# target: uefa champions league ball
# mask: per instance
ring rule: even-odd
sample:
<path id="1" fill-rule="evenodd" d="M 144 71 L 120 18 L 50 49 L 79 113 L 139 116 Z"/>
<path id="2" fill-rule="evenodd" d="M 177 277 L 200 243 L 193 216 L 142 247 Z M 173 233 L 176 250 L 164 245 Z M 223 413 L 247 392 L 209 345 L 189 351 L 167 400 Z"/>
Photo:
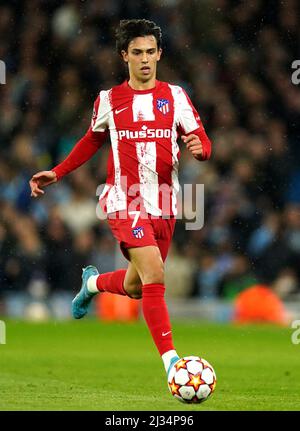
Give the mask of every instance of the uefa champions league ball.
<path id="1" fill-rule="evenodd" d="M 212 366 L 204 359 L 197 356 L 187 356 L 178 360 L 171 369 L 168 375 L 168 386 L 171 394 L 181 402 L 192 403 L 200 403 L 208 399 L 215 390 L 216 382 L 216 375 Z"/>

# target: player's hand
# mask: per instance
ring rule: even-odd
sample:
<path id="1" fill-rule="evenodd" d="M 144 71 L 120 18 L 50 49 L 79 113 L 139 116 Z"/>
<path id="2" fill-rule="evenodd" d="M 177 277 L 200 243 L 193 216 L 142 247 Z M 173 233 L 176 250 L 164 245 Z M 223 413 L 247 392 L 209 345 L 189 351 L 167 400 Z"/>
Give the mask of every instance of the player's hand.
<path id="1" fill-rule="evenodd" d="M 187 136 L 184 135 L 181 137 L 187 148 L 197 160 L 201 160 L 203 151 L 202 144 L 198 136 L 194 134 L 189 134 L 191 135 Z"/>
<path id="2" fill-rule="evenodd" d="M 53 171 L 42 171 L 37 173 L 33 176 L 29 182 L 29 183 L 31 190 L 31 197 L 37 197 L 44 194 L 44 190 L 42 190 L 42 187 L 45 187 L 57 181 L 57 177 L 55 172 Z"/>

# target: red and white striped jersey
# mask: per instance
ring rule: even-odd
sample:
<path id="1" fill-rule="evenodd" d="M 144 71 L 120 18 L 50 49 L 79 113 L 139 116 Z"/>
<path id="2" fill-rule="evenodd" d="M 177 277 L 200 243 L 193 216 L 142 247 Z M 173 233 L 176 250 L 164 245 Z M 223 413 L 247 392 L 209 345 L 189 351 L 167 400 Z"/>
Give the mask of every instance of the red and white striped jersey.
<path id="1" fill-rule="evenodd" d="M 149 90 L 134 90 L 125 82 L 106 91 L 101 91 L 95 102 L 91 126 L 92 131 L 100 134 L 110 132 L 111 147 L 108 160 L 106 185 L 99 199 L 102 207 L 107 213 L 124 210 L 144 210 L 148 213 L 156 216 L 177 214 L 176 203 L 176 196 L 179 189 L 178 174 L 178 167 L 180 152 L 177 142 L 178 134 L 185 134 L 196 133 L 206 137 L 209 143 L 199 116 L 186 93 L 181 87 L 169 84 L 165 82 L 157 81 L 155 87 Z M 203 160 L 209 157 L 211 151 L 206 142 L 204 149 Z"/>

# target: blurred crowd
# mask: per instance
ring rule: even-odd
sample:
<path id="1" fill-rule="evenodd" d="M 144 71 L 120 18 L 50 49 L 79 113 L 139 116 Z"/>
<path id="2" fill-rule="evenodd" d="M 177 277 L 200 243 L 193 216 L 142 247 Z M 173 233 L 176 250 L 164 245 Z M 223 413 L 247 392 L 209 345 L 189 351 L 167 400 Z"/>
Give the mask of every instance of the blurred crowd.
<path id="1" fill-rule="evenodd" d="M 204 163 L 196 162 L 181 144 L 180 184 L 205 184 L 205 223 L 201 230 L 185 230 L 185 220 L 177 220 L 174 239 L 167 264 L 168 296 L 233 299 L 241 290 L 256 283 L 268 284 L 284 299 L 300 295 L 300 89 L 291 82 L 291 64 L 300 54 L 299 1 L 258 0 L 241 1 L 219 0 L 128 0 L 124 1 L 34 0 L 4 2 L 0 0 L 0 59 L 6 63 L 6 85 L 0 85 L 0 294 L 9 313 L 18 309 L 14 301 L 17 294 L 26 298 L 46 296 L 53 299 L 53 309 L 59 310 L 58 302 L 64 294 L 71 298 L 80 285 L 81 267 L 94 263 L 104 272 L 114 270 L 116 245 L 105 221 L 100 221 L 96 215 L 96 187 L 105 182 L 109 142 L 86 164 L 55 185 L 48 188 L 44 196 L 37 200 L 31 198 L 28 181 L 36 171 L 50 169 L 66 156 L 89 125 L 93 103 L 100 89 L 106 89 L 126 79 L 126 71 L 115 50 L 114 32 L 121 18 L 142 18 L 153 19 L 163 30 L 163 57 L 158 68 L 158 78 L 184 87 L 198 110 L 213 145 L 211 161 Z M 197 205 L 197 197 L 193 196 L 193 206 Z"/>

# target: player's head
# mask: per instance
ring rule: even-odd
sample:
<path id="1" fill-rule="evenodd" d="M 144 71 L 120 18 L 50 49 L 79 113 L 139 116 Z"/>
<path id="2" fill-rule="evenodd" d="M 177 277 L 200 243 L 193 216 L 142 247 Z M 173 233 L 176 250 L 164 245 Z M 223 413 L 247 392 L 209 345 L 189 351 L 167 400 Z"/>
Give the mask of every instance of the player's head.
<path id="1" fill-rule="evenodd" d="M 154 22 L 143 19 L 134 19 L 130 20 L 121 20 L 120 25 L 116 32 L 116 43 L 117 51 L 128 65 L 129 75 L 134 77 L 140 81 L 147 82 L 156 75 L 156 67 L 157 63 L 160 59 L 161 53 L 162 36 L 161 29 Z"/>

